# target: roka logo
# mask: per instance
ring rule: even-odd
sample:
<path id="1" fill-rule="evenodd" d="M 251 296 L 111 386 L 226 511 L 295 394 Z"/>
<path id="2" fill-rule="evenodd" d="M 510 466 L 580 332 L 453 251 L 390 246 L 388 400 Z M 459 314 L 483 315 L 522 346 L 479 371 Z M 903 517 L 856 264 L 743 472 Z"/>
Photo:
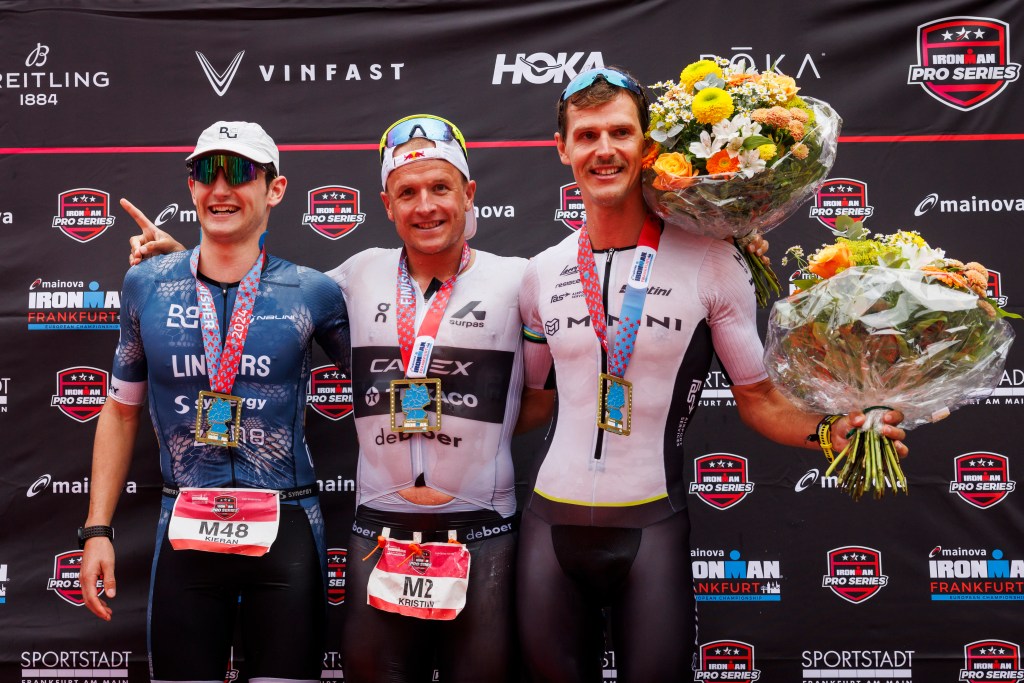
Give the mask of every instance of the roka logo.
<path id="1" fill-rule="evenodd" d="M 810 210 L 810 217 L 816 218 L 824 225 L 830 229 L 835 229 L 836 218 L 841 215 L 847 215 L 857 222 L 861 222 L 873 214 L 873 207 L 868 204 L 867 195 L 867 185 L 862 181 L 846 178 L 833 178 L 824 182 L 814 196 L 814 204 Z"/>
<path id="2" fill-rule="evenodd" d="M 89 188 L 79 188 L 66 191 L 58 195 L 58 214 L 53 218 L 52 227 L 58 228 L 67 236 L 77 241 L 84 243 L 97 237 L 114 224 L 116 218 L 109 214 L 109 194 L 103 191 Z"/>
<path id="3" fill-rule="evenodd" d="M 1009 478 L 1009 460 L 1006 456 L 985 452 L 972 452 L 954 457 L 955 478 L 950 484 L 950 492 L 955 493 L 966 502 L 979 509 L 986 509 L 995 505 L 1005 499 L 1007 495 L 1015 490 L 1015 482 Z"/>
<path id="4" fill-rule="evenodd" d="M 336 240 L 347 235 L 365 221 L 366 215 L 360 211 L 360 194 L 358 190 L 339 185 L 317 187 L 308 192 L 308 212 L 303 215 L 302 224 L 308 225 L 319 234 L 331 240 Z"/>
<path id="5" fill-rule="evenodd" d="M 79 422 L 85 423 L 99 415 L 106 400 L 109 375 L 107 371 L 87 366 L 78 366 L 59 371 L 56 376 L 56 394 L 51 396 L 51 407 L 57 407 L 67 416 Z"/>
<path id="6" fill-rule="evenodd" d="M 887 585 L 888 577 L 882 574 L 881 555 L 879 551 L 867 547 L 849 546 L 831 550 L 827 552 L 828 573 L 823 577 L 822 587 L 828 588 L 838 596 L 851 603 L 856 604 L 863 602 L 872 597 L 883 587 Z"/>
<path id="7" fill-rule="evenodd" d="M 918 63 L 909 68 L 908 84 L 918 84 L 931 96 L 947 106 L 964 111 L 972 110 L 992 100 L 1019 76 L 1020 65 L 1010 61 L 1009 27 L 1005 22 L 989 18 L 958 16 L 939 19 L 919 26 L 917 41 Z"/>
<path id="8" fill-rule="evenodd" d="M 340 420 L 353 412 L 353 407 L 351 379 L 332 365 L 324 365 L 313 369 L 307 386 L 307 404 L 318 413 L 327 418 L 334 421 Z"/>
<path id="9" fill-rule="evenodd" d="M 694 466 L 694 480 L 690 485 L 689 492 L 698 496 L 702 501 L 715 508 L 722 510 L 729 508 L 737 504 L 753 490 L 754 484 L 747 480 L 747 459 L 741 456 L 724 453 L 715 453 L 696 458 Z"/>

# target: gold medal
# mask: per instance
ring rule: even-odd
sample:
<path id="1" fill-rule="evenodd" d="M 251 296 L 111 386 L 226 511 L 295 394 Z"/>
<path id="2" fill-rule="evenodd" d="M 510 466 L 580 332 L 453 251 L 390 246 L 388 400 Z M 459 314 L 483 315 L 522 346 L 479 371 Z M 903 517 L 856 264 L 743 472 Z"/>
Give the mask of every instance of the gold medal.
<path id="1" fill-rule="evenodd" d="M 390 385 L 390 424 L 392 432 L 416 432 L 439 431 L 441 426 L 441 380 L 432 378 L 391 380 Z M 430 424 L 430 412 L 435 414 L 434 424 Z M 429 386 L 433 386 L 434 398 L 431 400 Z M 396 409 L 396 401 L 400 398 L 401 409 Z M 397 413 L 402 413 L 403 418 L 399 424 Z"/>
<path id="2" fill-rule="evenodd" d="M 629 435 L 631 431 L 632 395 L 632 383 L 621 378 L 605 373 L 601 373 L 599 379 L 599 393 L 597 421 L 599 427 L 613 433 L 625 436 Z"/>
<path id="3" fill-rule="evenodd" d="M 197 403 L 197 414 L 195 432 L 195 440 L 200 443 L 229 447 L 237 447 L 239 442 L 241 412 L 243 399 L 237 396 L 209 391 L 200 391 Z"/>

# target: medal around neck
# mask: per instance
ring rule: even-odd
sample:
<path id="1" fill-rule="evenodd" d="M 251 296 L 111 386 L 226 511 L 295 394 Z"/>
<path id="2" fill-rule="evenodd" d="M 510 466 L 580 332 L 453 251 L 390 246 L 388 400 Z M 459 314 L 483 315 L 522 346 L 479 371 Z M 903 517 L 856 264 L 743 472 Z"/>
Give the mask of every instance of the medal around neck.
<path id="1" fill-rule="evenodd" d="M 409 378 L 390 381 L 390 424 L 392 432 L 418 432 L 439 431 L 441 427 L 441 380 L 433 378 Z M 396 404 L 400 399 L 400 410 Z M 402 420 L 397 416 L 401 412 Z"/>
<path id="2" fill-rule="evenodd" d="M 237 447 L 239 444 L 242 398 L 227 394 L 209 391 L 200 391 L 197 403 L 197 414 L 195 432 L 195 440 L 200 443 L 228 447 Z"/>
<path id="3" fill-rule="evenodd" d="M 632 383 L 621 378 L 605 373 L 601 373 L 599 379 L 599 395 L 597 420 L 599 427 L 609 432 L 624 436 L 628 436 L 631 432 L 632 396 Z"/>

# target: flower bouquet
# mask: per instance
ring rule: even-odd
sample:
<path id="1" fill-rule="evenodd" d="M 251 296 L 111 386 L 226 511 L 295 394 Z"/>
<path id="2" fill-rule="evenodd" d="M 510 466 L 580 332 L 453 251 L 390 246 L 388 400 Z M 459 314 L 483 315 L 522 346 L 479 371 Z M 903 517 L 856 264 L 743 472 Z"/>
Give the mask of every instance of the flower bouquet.
<path id="1" fill-rule="evenodd" d="M 1004 317 L 1021 317 L 1004 312 L 987 296 L 988 272 L 982 265 L 945 258 L 944 251 L 932 248 L 916 233 L 903 231 L 868 239 L 863 225 L 843 215 L 836 222 L 840 237 L 805 260 L 799 247 L 790 248 L 802 272 L 817 276 L 795 282 L 801 291 L 773 305 L 766 341 L 765 364 L 775 386 L 792 401 L 810 411 L 841 414 L 860 409 L 868 415 L 865 425 L 853 434 L 848 446 L 834 459 L 826 474 L 837 473 L 839 485 L 855 499 L 869 491 L 880 498 L 887 484 L 906 493 L 906 480 L 891 441 L 880 434 L 883 409 L 902 410 L 905 430 L 943 418 L 960 405 L 987 396 L 999 382 L 1014 334 Z"/>
<path id="2" fill-rule="evenodd" d="M 679 81 L 662 81 L 650 87 L 665 91 L 650 107 L 650 123 L 647 134 L 651 144 L 644 159 L 643 184 L 645 198 L 650 208 L 663 219 L 693 233 L 721 239 L 735 237 L 753 275 L 759 307 L 767 305 L 769 293 L 779 294 L 779 282 L 771 269 L 744 249 L 756 233 L 764 233 L 782 222 L 818 189 L 834 163 L 841 118 L 826 102 L 798 96 L 794 78 L 778 73 L 734 66 L 722 58 L 693 62 L 682 71 Z"/>

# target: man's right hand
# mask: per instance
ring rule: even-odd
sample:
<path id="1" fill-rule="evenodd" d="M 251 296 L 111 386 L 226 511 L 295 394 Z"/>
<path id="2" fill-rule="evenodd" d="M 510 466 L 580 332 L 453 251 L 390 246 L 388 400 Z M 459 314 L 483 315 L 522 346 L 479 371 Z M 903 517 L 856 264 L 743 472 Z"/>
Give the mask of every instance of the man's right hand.
<path id="1" fill-rule="evenodd" d="M 112 617 L 112 611 L 105 601 L 101 600 L 95 588 L 98 579 L 103 579 L 104 593 L 109 598 L 116 598 L 116 582 L 114 573 L 115 553 L 111 540 L 104 537 L 95 537 L 86 540 L 80 571 L 80 584 L 85 605 L 98 617 L 106 621 L 110 621 Z"/>
<path id="2" fill-rule="evenodd" d="M 130 237 L 130 252 L 129 261 L 131 267 L 137 265 L 148 257 L 184 250 L 184 246 L 178 242 L 168 233 L 160 229 L 154 224 L 136 207 L 126 199 L 122 198 L 119 205 L 128 213 L 141 229 L 142 234 Z"/>

